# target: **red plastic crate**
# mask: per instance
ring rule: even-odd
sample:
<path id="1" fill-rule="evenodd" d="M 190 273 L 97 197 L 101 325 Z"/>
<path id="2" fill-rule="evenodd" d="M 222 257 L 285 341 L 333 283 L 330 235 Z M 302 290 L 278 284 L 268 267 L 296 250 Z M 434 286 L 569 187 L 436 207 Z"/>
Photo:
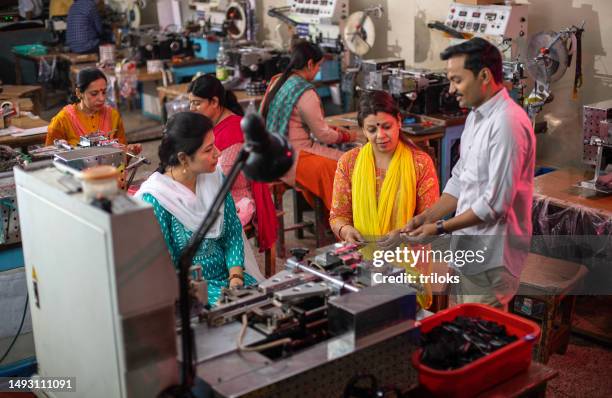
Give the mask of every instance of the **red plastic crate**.
<path id="1" fill-rule="evenodd" d="M 458 369 L 445 371 L 433 369 L 421 363 L 421 348 L 414 352 L 412 362 L 419 374 L 419 383 L 435 396 L 462 398 L 472 397 L 528 368 L 531 362 L 533 345 L 537 340 L 540 334 L 540 327 L 535 323 L 515 315 L 481 304 L 462 304 L 446 310 L 441 311 L 423 320 L 420 327 L 421 333 L 426 333 L 443 322 L 453 320 L 458 316 L 474 317 L 496 322 L 506 326 L 508 335 L 516 335 L 519 339 L 488 355 Z"/>

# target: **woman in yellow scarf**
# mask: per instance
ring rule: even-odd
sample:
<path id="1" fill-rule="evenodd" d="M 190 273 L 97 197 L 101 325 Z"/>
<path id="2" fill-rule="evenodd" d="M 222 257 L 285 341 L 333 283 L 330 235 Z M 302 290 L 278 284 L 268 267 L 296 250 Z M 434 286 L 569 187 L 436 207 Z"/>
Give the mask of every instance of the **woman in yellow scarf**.
<path id="1" fill-rule="evenodd" d="M 335 176 L 330 214 L 330 224 L 335 235 L 341 240 L 356 243 L 376 240 L 403 227 L 413 216 L 422 212 L 434 204 L 439 198 L 439 186 L 436 171 L 431 158 L 408 140 L 402 140 L 400 136 L 401 116 L 394 99 L 386 92 L 376 91 L 363 95 L 360 101 L 358 115 L 358 123 L 369 143 L 360 148 L 356 148 L 344 154 L 339 160 Z M 427 307 L 431 299 L 418 298 L 422 307 Z"/>

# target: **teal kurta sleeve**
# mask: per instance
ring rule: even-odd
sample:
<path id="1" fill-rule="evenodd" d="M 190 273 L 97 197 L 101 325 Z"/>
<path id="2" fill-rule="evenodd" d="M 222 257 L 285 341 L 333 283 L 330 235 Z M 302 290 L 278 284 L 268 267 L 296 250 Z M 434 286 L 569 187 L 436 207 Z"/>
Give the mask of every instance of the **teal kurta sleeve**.
<path id="1" fill-rule="evenodd" d="M 224 215 L 224 229 L 220 243 L 224 250 L 225 254 L 226 265 L 228 269 L 239 266 L 244 268 L 244 243 L 242 237 L 242 225 L 237 215 L 237 214 L 234 202 L 230 194 L 228 193 L 225 200 Z"/>

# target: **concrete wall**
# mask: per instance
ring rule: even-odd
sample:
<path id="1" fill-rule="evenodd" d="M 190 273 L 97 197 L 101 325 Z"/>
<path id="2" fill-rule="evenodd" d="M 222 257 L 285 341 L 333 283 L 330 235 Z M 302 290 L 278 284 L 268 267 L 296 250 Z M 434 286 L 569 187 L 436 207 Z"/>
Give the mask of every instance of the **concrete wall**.
<path id="1" fill-rule="evenodd" d="M 537 120 L 548 120 L 549 127 L 548 132 L 538 136 L 538 163 L 556 166 L 581 165 L 582 147 L 582 105 L 612 98 L 612 0 L 525 0 L 521 3 L 529 4 L 529 30 L 531 34 L 542 31 L 555 30 L 586 20 L 583 38 L 583 75 L 584 84 L 576 101 L 572 100 L 573 65 L 561 80 L 551 86 L 556 99 L 546 106 Z M 438 32 L 428 30 L 426 23 L 433 20 L 444 20 L 451 0 L 350 0 L 350 9 L 355 11 L 374 4 L 382 4 L 386 11 L 382 19 L 376 21 L 376 44 L 365 58 L 396 56 L 406 59 L 407 64 L 421 67 L 442 68 L 445 64 L 439 60 L 439 54 L 450 42 Z M 278 21 L 264 15 L 269 7 L 285 4 L 285 0 L 258 0 L 260 28 L 260 38 L 271 38 Z"/>

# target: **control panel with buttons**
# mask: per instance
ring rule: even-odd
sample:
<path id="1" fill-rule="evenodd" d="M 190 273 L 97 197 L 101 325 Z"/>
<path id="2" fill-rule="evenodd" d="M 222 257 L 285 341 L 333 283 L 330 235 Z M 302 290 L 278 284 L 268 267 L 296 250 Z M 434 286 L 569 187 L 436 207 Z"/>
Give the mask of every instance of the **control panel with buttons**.
<path id="1" fill-rule="evenodd" d="M 288 0 L 289 4 L 291 8 L 289 16 L 300 23 L 307 24 L 331 23 L 336 24 L 347 18 L 349 14 L 349 9 L 348 0 Z"/>
<path id="2" fill-rule="evenodd" d="M 513 39 L 527 36 L 527 5 L 522 4 L 508 5 L 471 5 L 455 3 L 451 3 L 445 24 L 450 27 L 463 33 L 468 33 L 479 36 L 486 35 Z"/>

